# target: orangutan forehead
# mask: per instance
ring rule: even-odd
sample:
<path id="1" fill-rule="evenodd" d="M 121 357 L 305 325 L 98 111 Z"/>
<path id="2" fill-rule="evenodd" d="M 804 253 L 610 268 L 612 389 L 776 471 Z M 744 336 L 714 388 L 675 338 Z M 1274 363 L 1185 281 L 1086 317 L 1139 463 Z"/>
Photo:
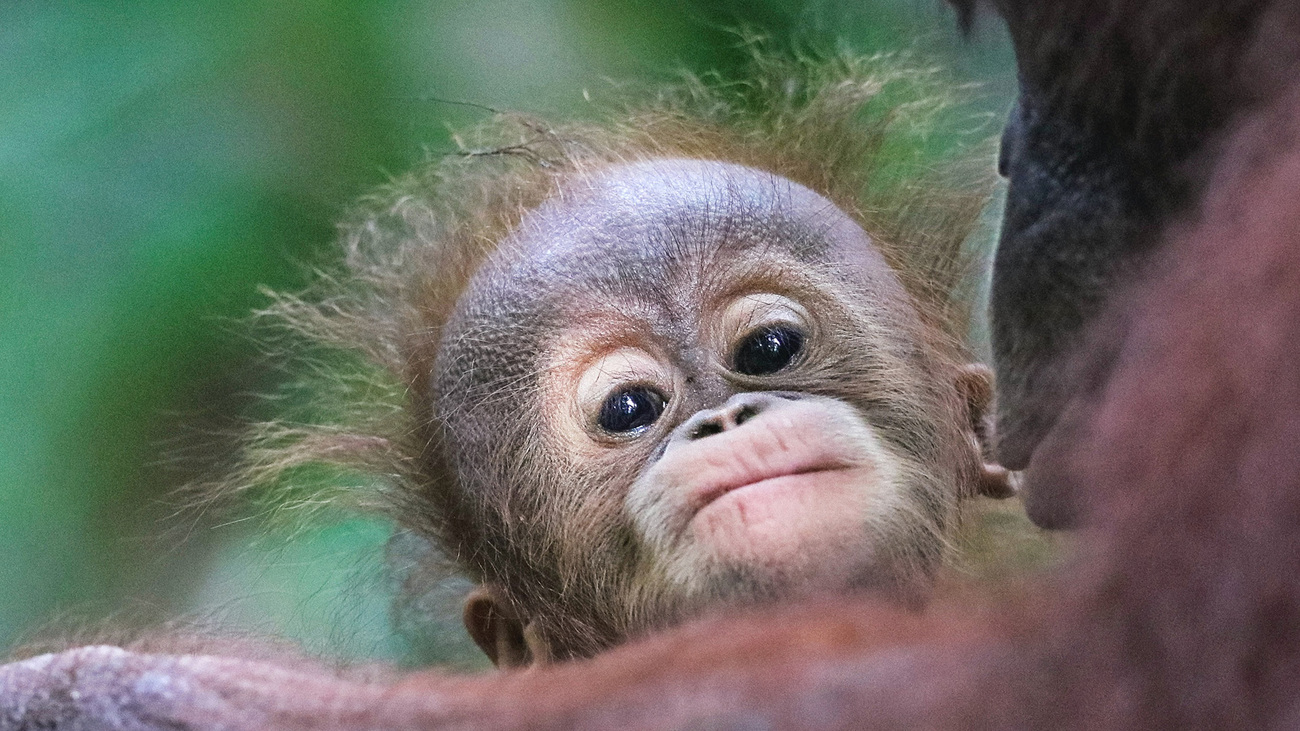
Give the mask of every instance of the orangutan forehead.
<path id="1" fill-rule="evenodd" d="M 582 289 L 654 296 L 659 287 L 681 288 L 684 279 L 710 275 L 726 278 L 743 269 L 779 269 L 781 262 L 832 266 L 847 263 L 867 273 L 886 267 L 870 238 L 851 218 L 823 196 L 786 178 L 745 166 L 704 160 L 663 159 L 607 167 L 571 181 L 549 200 L 525 216 L 513 234 L 502 244 L 493 278 L 513 282 L 517 292 L 547 280 L 570 291 Z"/>
<path id="2" fill-rule="evenodd" d="M 909 302 L 897 278 L 860 225 L 824 197 L 786 178 L 745 166 L 700 160 L 665 159 L 611 166 L 573 181 L 527 215 L 472 281 L 444 330 L 445 347 L 439 368 L 452 380 L 442 392 L 470 392 L 469 380 L 486 378 L 488 373 L 530 372 L 547 339 L 576 317 L 595 318 L 608 325 L 626 315 L 635 321 L 694 328 L 703 314 L 731 298 L 752 292 L 767 292 L 799 298 L 801 292 L 878 305 L 882 311 L 899 312 Z"/>

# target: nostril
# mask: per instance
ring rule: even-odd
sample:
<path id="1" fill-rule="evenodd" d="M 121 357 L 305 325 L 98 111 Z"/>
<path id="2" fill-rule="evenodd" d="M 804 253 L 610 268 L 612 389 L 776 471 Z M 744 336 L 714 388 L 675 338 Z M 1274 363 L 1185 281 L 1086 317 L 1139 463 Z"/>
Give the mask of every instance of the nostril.
<path id="1" fill-rule="evenodd" d="M 690 432 L 690 438 L 693 440 L 700 439 L 720 433 L 725 430 L 723 426 L 718 420 L 714 419 L 702 423 Z"/>
<path id="2" fill-rule="evenodd" d="M 751 405 L 745 405 L 735 412 L 734 419 L 735 426 L 739 426 L 758 414 L 760 410 L 756 407 Z"/>

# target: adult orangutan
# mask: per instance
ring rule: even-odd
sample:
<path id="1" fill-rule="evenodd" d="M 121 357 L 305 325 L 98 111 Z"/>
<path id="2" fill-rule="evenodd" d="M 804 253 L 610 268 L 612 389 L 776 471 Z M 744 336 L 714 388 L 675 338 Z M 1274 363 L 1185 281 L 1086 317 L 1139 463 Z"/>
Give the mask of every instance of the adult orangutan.
<path id="1" fill-rule="evenodd" d="M 0 671 L 5 710 L 12 723 L 129 728 L 457 727 L 530 728 L 686 727 L 857 728 L 869 727 L 1292 728 L 1300 718 L 1300 414 L 1300 89 L 1293 83 L 1300 11 L 1293 3 L 1173 1 L 1136 4 L 1044 0 L 1000 4 L 1017 44 L 1026 92 L 1004 156 L 1013 186 L 998 265 L 993 324 L 1003 338 L 997 367 L 1019 392 L 1001 411 L 1024 443 L 1039 517 L 1084 519 L 1078 557 L 1015 597 L 943 601 L 920 616 L 858 599 L 814 602 L 704 621 L 550 670 L 465 682 L 426 673 L 390 682 L 343 681 L 266 664 L 212 657 L 135 654 L 97 647 L 29 660 Z M 1047 299 L 1005 299 L 1013 283 Z M 1123 273 L 1103 265 L 1142 258 L 1141 270 Z"/>

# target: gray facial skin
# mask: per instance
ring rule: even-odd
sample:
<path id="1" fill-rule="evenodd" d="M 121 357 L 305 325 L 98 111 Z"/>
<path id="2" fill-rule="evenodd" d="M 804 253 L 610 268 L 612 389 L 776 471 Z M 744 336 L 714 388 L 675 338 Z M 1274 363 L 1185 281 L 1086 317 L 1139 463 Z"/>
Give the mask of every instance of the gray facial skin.
<path id="1" fill-rule="evenodd" d="M 483 531 L 480 560 L 526 620 L 567 624 L 540 634 L 589 636 L 600 646 L 722 600 L 755 600 L 819 590 L 868 587 L 914 596 L 928 586 L 954 523 L 956 498 L 982 469 L 967 403 L 956 393 L 954 365 L 936 355 L 908 295 L 865 231 L 824 197 L 779 176 L 730 163 L 668 159 L 612 166 L 577 179 L 526 216 L 472 281 L 445 330 L 433 389 L 453 472 Z M 801 338 L 797 355 L 772 372 L 744 373 L 738 350 L 762 327 L 793 328 Z M 626 433 L 602 426 L 602 407 L 626 389 L 649 391 L 662 402 L 662 414 Z M 551 649 L 560 654 L 590 652 L 590 648 Z"/>
<path id="2" fill-rule="evenodd" d="M 1107 139 L 1045 113 L 1030 91 L 1017 103 L 1003 135 L 1000 169 L 1009 181 L 1000 242 L 996 252 L 990 303 L 994 360 L 998 374 L 998 457 L 1011 469 L 1025 469 L 1035 448 L 1073 391 L 1069 361 L 1085 333 L 1085 326 L 1101 311 L 1109 295 L 1125 277 L 1136 273 L 1154 242 L 1154 233 L 1164 205 L 1141 192 L 1137 171 Z"/>
<path id="3" fill-rule="evenodd" d="M 1034 454 L 1073 399 L 1084 398 L 1106 381 L 1111 355 L 1123 330 L 1111 323 L 1106 337 L 1089 337 L 1090 329 L 1129 283 L 1139 280 L 1159 249 L 1166 227 L 1190 214 L 1217 153 L 1216 141 L 1236 114 L 1246 111 L 1286 80 L 1275 73 L 1297 54 L 1293 38 L 1285 36 L 1300 14 L 1293 3 L 1168 2 L 1098 4 L 1087 0 L 1002 0 L 995 4 L 1007 21 L 1016 50 L 1021 92 L 1004 133 L 1000 169 L 1009 182 L 1006 209 L 994 266 L 990 308 L 994 362 L 998 378 L 997 457 L 1007 468 L 1027 470 L 1022 489 L 1029 516 L 1043 527 L 1068 527 L 1080 520 L 1086 486 L 1071 487 L 1066 480 L 1035 480 Z M 1077 57 L 1080 38 L 1087 38 L 1088 58 Z M 1251 52 L 1252 44 L 1268 50 L 1263 54 Z M 967 9 L 976 3 L 952 0 Z"/>
<path id="4" fill-rule="evenodd" d="M 591 181 L 585 190 L 571 191 L 531 212 L 463 298 L 448 328 L 445 363 L 456 365 L 439 373 L 439 393 L 447 395 L 443 413 L 457 414 L 457 399 L 480 406 L 479 394 L 499 391 L 503 383 L 535 377 L 536 364 L 544 351 L 554 345 L 556 329 L 579 318 L 602 322 L 633 316 L 642 334 L 672 342 L 692 387 L 678 397 L 689 411 L 717 404 L 736 391 L 709 347 L 699 341 L 706 309 L 725 297 L 748 292 L 800 292 L 824 299 L 816 287 L 825 280 L 850 289 L 854 299 L 881 313 L 880 336 L 889 340 L 888 328 L 913 330 L 918 326 L 903 290 L 864 231 L 826 199 L 789 180 L 734 164 L 686 160 L 660 160 L 621 167 Z M 913 344 L 896 337 L 888 344 L 898 357 L 916 356 Z M 490 435 L 500 429 L 492 419 L 484 419 L 482 428 Z M 472 341 L 470 348 L 458 348 L 461 338 Z"/>

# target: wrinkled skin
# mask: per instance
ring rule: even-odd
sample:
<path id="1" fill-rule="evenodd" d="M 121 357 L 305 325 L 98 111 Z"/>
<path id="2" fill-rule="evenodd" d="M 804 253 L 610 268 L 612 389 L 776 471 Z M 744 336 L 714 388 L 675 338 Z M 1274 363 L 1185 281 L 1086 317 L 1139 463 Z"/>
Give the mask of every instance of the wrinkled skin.
<path id="1" fill-rule="evenodd" d="M 1196 200 L 1195 215 L 1140 246 L 1162 249 L 1134 289 L 1102 298 L 1121 307 L 1085 318 L 1103 326 L 1110 346 L 1068 399 L 1056 397 L 1048 438 L 1034 441 L 1057 472 L 1038 477 L 1086 487 L 1096 498 L 1078 558 L 1045 582 L 1028 586 L 1023 600 L 973 599 L 936 606 L 927 617 L 904 615 L 856 601 L 810 603 L 745 617 L 716 618 L 616 650 L 592 662 L 468 683 L 424 674 L 381 689 L 308 676 L 267 678 L 260 666 L 196 667 L 193 660 L 87 649 L 0 668 L 0 728 L 303 728 L 869 728 L 1290 729 L 1300 723 L 1300 450 L 1300 209 L 1300 88 L 1243 111 L 1246 122 L 1188 173 L 1199 186 L 1172 194 Z M 1072 25 L 1054 26 L 1041 16 L 1080 10 L 1084 3 L 1045 0 L 1003 8 L 1027 35 L 1036 21 L 1043 36 L 1066 35 Z M 1082 34 L 1058 69 L 1058 85 L 1089 76 L 1085 60 L 1105 48 L 1105 36 Z M 1174 0 L 1140 5 L 1178 15 L 1208 9 L 1251 16 L 1262 4 Z M 1167 38 L 1175 25 L 1132 22 L 1119 26 L 1126 32 Z M 144 671 L 179 682 L 169 695 L 136 684 Z M 1208 39 L 1199 56 L 1243 54 L 1239 43 Z M 1300 34 L 1281 24 L 1292 44 L 1268 47 L 1281 68 Z M 1117 83 L 1142 75 L 1140 68 L 1110 68 Z M 1047 511 L 1062 494 L 1044 490 L 1036 498 Z M 1270 9 L 1285 16 L 1295 5 L 1277 1 Z"/>
<path id="2" fill-rule="evenodd" d="M 1007 204 L 994 265 L 991 305 L 992 341 L 999 388 L 997 423 L 999 460 L 1010 469 L 1029 469 L 1023 490 L 1029 516 L 1044 527 L 1066 527 L 1079 521 L 1083 498 L 1079 492 L 1034 478 L 1034 453 L 1085 378 L 1079 371 L 1079 352 L 1087 348 L 1094 379 L 1103 377 L 1105 352 L 1113 349 L 1114 332 L 1088 341 L 1089 329 L 1126 284 L 1140 277 L 1166 226 L 1177 217 L 1191 214 L 1230 123 L 1277 93 L 1295 54 L 1296 11 L 1285 4 L 1251 0 L 1227 2 L 1115 2 L 1002 0 L 996 4 L 1007 22 L 1017 53 L 1021 92 L 1004 134 L 999 168 L 1008 180 Z"/>
<path id="3" fill-rule="evenodd" d="M 925 599 L 956 527 L 959 501 L 980 494 L 1009 495 L 1007 473 L 982 461 L 982 424 L 991 386 L 986 367 L 958 360 L 935 328 L 924 321 L 904 286 L 863 228 L 826 198 L 790 180 L 754 168 L 716 161 L 658 159 L 605 167 L 576 177 L 524 218 L 469 284 L 443 334 L 433 391 L 457 485 L 473 507 L 486 574 L 465 615 L 469 632 L 499 665 L 584 656 L 722 605 L 746 605 L 831 591 L 867 591 L 913 603 Z M 609 405 L 625 404 L 646 421 L 624 431 L 601 424 Z M 774 328 L 794 345 L 779 358 L 756 346 Z"/>

